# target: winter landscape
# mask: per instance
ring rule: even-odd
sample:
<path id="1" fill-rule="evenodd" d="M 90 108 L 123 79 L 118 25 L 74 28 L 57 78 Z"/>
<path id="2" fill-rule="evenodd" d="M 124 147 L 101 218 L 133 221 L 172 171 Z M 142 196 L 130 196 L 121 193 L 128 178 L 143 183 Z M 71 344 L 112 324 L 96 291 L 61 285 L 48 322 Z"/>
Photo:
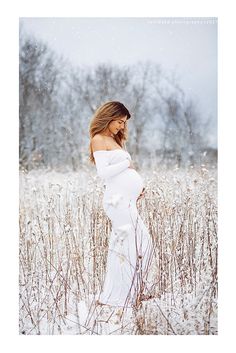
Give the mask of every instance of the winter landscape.
<path id="1" fill-rule="evenodd" d="M 218 294 L 217 177 L 217 18 L 198 18 L 197 22 L 186 19 L 163 21 L 157 18 L 30 18 L 20 18 L 19 25 L 19 299 L 19 335 L 218 335 L 217 304 Z M 95 294 L 101 291 L 105 274 L 111 227 L 102 205 L 104 185 L 97 175 L 95 167 L 89 160 L 89 124 L 94 113 L 101 104 L 113 100 L 120 101 L 128 107 L 131 117 L 128 122 L 128 136 L 125 146 L 145 183 L 145 193 L 137 202 L 138 210 L 151 235 L 154 250 L 149 265 L 149 278 L 153 286 L 149 298 L 142 298 L 142 288 L 137 290 L 135 306 L 120 308 L 96 305 Z M 142 284 L 142 274 L 137 268 L 137 276 Z"/>
<path id="2" fill-rule="evenodd" d="M 40 171 L 20 172 L 20 229 L 19 250 L 20 272 L 20 334 L 68 334 L 99 335 L 103 334 L 156 335 L 217 335 L 217 173 L 215 168 L 202 165 L 198 168 L 144 171 L 140 172 L 145 177 L 146 192 L 143 198 L 138 201 L 138 209 L 150 232 L 155 245 L 155 250 L 150 267 L 150 274 L 153 280 L 153 288 L 154 298 L 143 301 L 136 307 L 123 309 L 105 306 L 95 306 L 93 294 L 100 290 L 106 264 L 106 256 L 109 240 L 110 224 L 101 206 L 103 187 L 94 170 L 77 173 L 61 173 Z"/>

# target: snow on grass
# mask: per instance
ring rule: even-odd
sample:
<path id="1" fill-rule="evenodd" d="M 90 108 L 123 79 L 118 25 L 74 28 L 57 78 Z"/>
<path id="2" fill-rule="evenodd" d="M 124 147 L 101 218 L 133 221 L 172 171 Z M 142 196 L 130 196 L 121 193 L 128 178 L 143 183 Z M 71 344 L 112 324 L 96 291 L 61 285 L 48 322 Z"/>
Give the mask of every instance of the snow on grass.
<path id="1" fill-rule="evenodd" d="M 20 334 L 84 334 L 88 335 L 97 334 L 122 334 L 137 335 L 141 334 L 170 335 L 217 335 L 217 173 L 215 168 L 202 167 L 197 168 L 148 171 L 139 171 L 145 181 L 145 194 L 138 202 L 139 213 L 149 230 L 155 245 L 155 250 L 150 267 L 150 277 L 153 282 L 153 290 L 154 298 L 141 301 L 137 306 L 130 308 L 119 308 L 95 305 L 95 294 L 101 290 L 106 268 L 106 261 L 111 225 L 102 207 L 104 187 L 97 176 L 95 170 L 91 172 L 82 170 L 78 173 L 64 173 L 33 171 L 28 173 L 20 172 L 20 232 L 19 245 L 20 323 Z"/>

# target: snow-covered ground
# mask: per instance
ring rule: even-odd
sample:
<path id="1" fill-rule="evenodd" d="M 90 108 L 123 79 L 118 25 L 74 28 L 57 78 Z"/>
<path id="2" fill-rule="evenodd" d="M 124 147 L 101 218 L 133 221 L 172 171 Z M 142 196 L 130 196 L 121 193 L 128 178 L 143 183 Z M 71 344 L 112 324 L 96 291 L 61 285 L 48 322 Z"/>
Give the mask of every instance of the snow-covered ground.
<path id="1" fill-rule="evenodd" d="M 147 171 L 139 171 L 146 183 L 145 195 L 137 204 L 141 216 L 148 228 L 155 244 L 155 252 L 150 269 L 150 275 L 153 281 L 155 297 L 141 302 L 139 306 L 124 309 L 106 306 L 96 306 L 94 295 L 101 289 L 106 267 L 106 259 L 111 225 L 102 208 L 102 199 L 104 188 L 94 172 L 82 170 L 78 173 L 67 173 L 45 172 L 37 170 L 26 173 L 20 172 L 20 228 L 19 251 L 20 317 L 19 328 L 20 334 L 87 334 L 123 334 L 188 335 L 217 334 L 217 211 L 217 169 L 203 166 L 199 168 Z"/>

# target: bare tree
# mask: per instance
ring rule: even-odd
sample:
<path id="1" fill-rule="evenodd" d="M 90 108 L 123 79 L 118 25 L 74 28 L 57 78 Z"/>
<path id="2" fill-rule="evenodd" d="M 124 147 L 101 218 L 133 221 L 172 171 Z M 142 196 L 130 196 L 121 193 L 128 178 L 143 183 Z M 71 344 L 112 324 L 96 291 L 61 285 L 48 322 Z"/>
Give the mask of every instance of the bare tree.
<path id="1" fill-rule="evenodd" d="M 28 168 L 38 157 L 38 161 L 50 164 L 52 154 L 56 144 L 56 132 L 57 128 L 56 115 L 57 105 L 55 97 L 59 87 L 59 69 L 55 66 L 56 58 L 53 52 L 51 52 L 47 45 L 31 36 L 26 36 L 21 32 L 20 41 L 19 64 L 19 122 L 20 120 L 19 134 L 20 146 L 19 144 L 20 163 Z"/>
<path id="2" fill-rule="evenodd" d="M 191 99 L 187 99 L 183 90 L 179 85 L 174 76 L 170 77 L 162 75 L 166 82 L 165 89 L 161 84 L 156 84 L 155 87 L 156 91 L 162 102 L 161 115 L 163 128 L 160 130 L 162 134 L 162 150 L 163 152 L 162 161 L 165 160 L 170 152 L 174 155 L 178 166 L 182 165 L 189 161 L 193 164 L 198 159 L 201 149 L 206 142 L 205 133 L 202 128 L 202 123 L 200 115 L 197 110 L 196 103 Z"/>

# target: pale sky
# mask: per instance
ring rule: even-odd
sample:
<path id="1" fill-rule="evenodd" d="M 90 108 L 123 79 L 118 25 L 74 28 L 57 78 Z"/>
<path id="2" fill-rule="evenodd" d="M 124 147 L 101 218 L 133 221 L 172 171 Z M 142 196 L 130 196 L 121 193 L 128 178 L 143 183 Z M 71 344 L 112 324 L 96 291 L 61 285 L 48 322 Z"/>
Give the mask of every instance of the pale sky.
<path id="1" fill-rule="evenodd" d="M 27 32 L 32 33 L 47 42 L 57 52 L 70 60 L 72 64 L 78 65 L 83 64 L 92 66 L 102 62 L 122 64 L 133 64 L 139 61 L 149 60 L 161 65 L 166 73 L 175 71 L 180 83 L 187 95 L 193 97 L 199 105 L 199 111 L 203 118 L 212 115 L 214 122 L 210 134 L 210 141 L 213 146 L 217 146 L 217 18 L 209 18 L 205 17 L 199 18 L 182 17 L 176 18 L 140 17 L 63 17 L 50 17 L 29 18 L 20 18 L 20 21 Z"/>

